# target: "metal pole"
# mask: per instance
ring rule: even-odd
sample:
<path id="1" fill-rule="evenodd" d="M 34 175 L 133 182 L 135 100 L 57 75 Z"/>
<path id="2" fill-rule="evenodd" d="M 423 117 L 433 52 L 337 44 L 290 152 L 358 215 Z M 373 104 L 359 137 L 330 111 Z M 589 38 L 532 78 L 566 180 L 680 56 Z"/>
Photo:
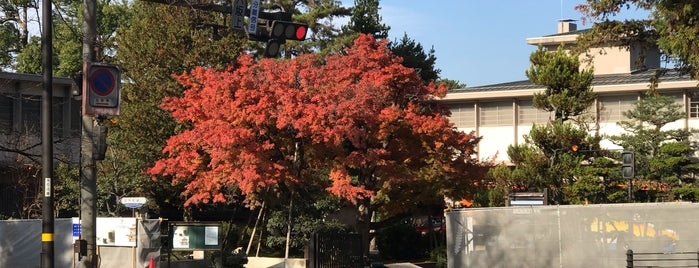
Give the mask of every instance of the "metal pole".
<path id="1" fill-rule="evenodd" d="M 627 198 L 629 203 L 632 203 L 633 201 L 633 182 L 631 177 L 628 181 Z"/>
<path id="2" fill-rule="evenodd" d="M 54 206 L 52 177 L 53 169 L 53 143 L 52 120 L 52 103 L 53 95 L 52 86 L 53 82 L 52 67 L 53 63 L 52 58 L 52 0 L 44 0 L 42 3 L 42 30 L 41 37 L 42 55 L 43 89 L 41 111 L 42 147 L 42 176 L 43 180 L 42 217 L 42 227 L 41 242 L 42 246 L 41 259 L 41 267 L 46 268 L 50 268 L 54 267 L 54 219 L 53 210 Z"/>
<path id="3" fill-rule="evenodd" d="M 633 251 L 630 249 L 629 248 L 626 252 L 626 267 L 628 268 L 632 268 L 634 267 L 633 260 Z"/>
<path id="4" fill-rule="evenodd" d="M 82 115 L 81 150 L 81 165 L 80 169 L 81 179 L 81 202 L 80 206 L 81 234 L 81 239 L 85 240 L 87 245 L 86 257 L 82 259 L 81 267 L 86 268 L 96 268 L 98 263 L 96 240 L 96 200 L 97 196 L 96 183 L 96 170 L 95 161 L 93 158 L 94 145 L 93 138 L 94 121 L 91 115 Z M 84 34 L 83 41 L 83 64 L 87 63 L 94 62 L 96 58 L 96 0 L 84 0 L 84 21 L 83 30 Z M 84 88 L 82 98 L 88 98 Z M 83 79 L 88 79 L 87 74 L 83 73 Z"/>

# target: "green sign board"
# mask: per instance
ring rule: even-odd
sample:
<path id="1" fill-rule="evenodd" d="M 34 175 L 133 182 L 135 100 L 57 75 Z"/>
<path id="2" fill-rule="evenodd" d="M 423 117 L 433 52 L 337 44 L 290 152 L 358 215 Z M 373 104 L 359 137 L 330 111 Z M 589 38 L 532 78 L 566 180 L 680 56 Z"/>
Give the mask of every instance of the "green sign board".
<path id="1" fill-rule="evenodd" d="M 220 227 L 220 223 L 204 223 L 198 222 L 194 223 L 182 222 L 177 223 L 171 223 L 170 228 L 171 250 L 220 250 L 221 246 L 219 234 Z"/>

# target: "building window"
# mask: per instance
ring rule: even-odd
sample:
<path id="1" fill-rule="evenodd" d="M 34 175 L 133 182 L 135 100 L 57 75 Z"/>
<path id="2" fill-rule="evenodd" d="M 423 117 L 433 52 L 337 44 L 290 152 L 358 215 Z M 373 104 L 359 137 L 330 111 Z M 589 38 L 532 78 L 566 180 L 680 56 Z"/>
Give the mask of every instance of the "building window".
<path id="1" fill-rule="evenodd" d="M 73 99 L 69 102 L 71 103 L 70 118 L 70 122 L 71 136 L 76 137 L 80 137 L 82 128 L 82 116 L 81 112 L 82 102 L 81 100 L 75 100 Z"/>
<path id="2" fill-rule="evenodd" d="M 519 119 L 518 125 L 531 125 L 535 123 L 538 124 L 544 124 L 548 122 L 553 119 L 553 113 L 543 110 L 537 108 L 533 106 L 533 101 L 529 100 L 529 101 L 519 101 L 518 121 Z"/>
<path id="3" fill-rule="evenodd" d="M 33 95 L 22 95 L 21 104 L 21 117 L 20 126 L 22 131 L 32 134 L 36 133 L 40 133 L 41 121 L 41 106 L 42 100 L 41 96 Z M 64 129 L 67 123 L 80 119 L 80 107 L 74 108 L 70 111 L 78 111 L 72 113 L 71 116 L 76 118 L 65 119 L 67 106 L 75 103 L 69 100 L 67 101 L 62 97 L 54 97 L 52 103 L 52 130 L 54 135 L 60 137 L 64 137 Z M 12 121 L 12 114 L 7 115 L 5 114 L 6 109 L 3 104 L 5 100 L 0 99 L 0 124 L 2 124 L 3 118 L 7 116 L 10 126 Z M 79 123 L 74 127 L 71 123 L 71 128 L 77 128 L 76 134 L 77 132 L 79 135 Z M 13 101 L 10 97 L 9 104 Z"/>
<path id="4" fill-rule="evenodd" d="M 449 118 L 452 123 L 458 128 L 475 128 L 476 124 L 475 123 L 475 109 L 473 103 L 467 103 L 465 104 L 455 104 L 449 106 L 451 112 L 451 116 Z"/>
<path id="5" fill-rule="evenodd" d="M 41 96 L 33 95 L 21 95 L 21 129 L 28 133 L 39 133 L 40 129 L 41 117 Z"/>
<path id="6" fill-rule="evenodd" d="M 689 101 L 689 113 L 688 111 L 689 118 L 699 118 L 699 92 L 692 92 L 688 95 L 690 96 Z"/>
<path id="7" fill-rule="evenodd" d="M 513 107 L 512 102 L 508 101 L 509 102 L 494 102 L 482 103 L 480 106 L 480 120 L 481 126 L 494 126 L 513 125 Z"/>
<path id="8" fill-rule="evenodd" d="M 12 130 L 13 124 L 12 126 L 14 111 L 13 113 L 14 107 L 13 103 L 15 98 L 6 95 L 0 94 L 0 132 L 7 134 L 11 133 L 13 129 Z"/>
<path id="9" fill-rule="evenodd" d="M 54 97 L 52 104 L 52 111 L 53 115 L 52 116 L 53 134 L 56 136 L 63 137 L 64 121 L 64 107 L 66 104 L 62 97 Z"/>
<path id="10" fill-rule="evenodd" d="M 638 98 L 636 95 L 624 95 L 622 96 L 609 96 L 601 97 L 600 100 L 601 104 L 600 119 L 601 122 L 616 122 L 628 120 L 628 118 L 622 113 L 633 109 Z"/>

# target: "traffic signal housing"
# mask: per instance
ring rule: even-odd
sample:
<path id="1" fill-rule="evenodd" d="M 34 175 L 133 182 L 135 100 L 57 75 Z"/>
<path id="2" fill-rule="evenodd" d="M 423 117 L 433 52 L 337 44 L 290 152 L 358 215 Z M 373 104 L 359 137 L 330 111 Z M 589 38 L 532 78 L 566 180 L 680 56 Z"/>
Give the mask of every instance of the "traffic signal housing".
<path id="1" fill-rule="evenodd" d="M 306 34 L 308 30 L 308 25 L 286 21 L 274 20 L 267 25 L 267 35 L 261 39 L 266 39 L 266 43 L 264 51 L 264 57 L 278 57 L 281 45 L 286 43 L 287 40 L 301 41 L 305 40 Z"/>
<path id="2" fill-rule="evenodd" d="M 271 24 L 269 34 L 269 38 L 274 39 L 292 40 L 299 41 L 304 41 L 308 30 L 308 25 L 286 21 L 273 20 Z"/>
<path id="3" fill-rule="evenodd" d="M 622 152 L 622 167 L 621 169 L 622 173 L 622 177 L 625 179 L 632 179 L 635 175 L 635 159 L 634 152 L 624 151 L 626 152 Z"/>
<path id="4" fill-rule="evenodd" d="M 256 41 L 265 42 L 264 53 L 262 54 L 266 57 L 278 57 L 281 49 L 281 45 L 285 44 L 287 40 L 300 41 L 304 41 L 306 37 L 309 28 L 307 24 L 292 22 L 292 13 L 288 12 L 276 12 L 272 13 L 268 12 L 259 12 L 258 26 L 256 32 L 252 33 L 248 33 L 249 38 Z"/>

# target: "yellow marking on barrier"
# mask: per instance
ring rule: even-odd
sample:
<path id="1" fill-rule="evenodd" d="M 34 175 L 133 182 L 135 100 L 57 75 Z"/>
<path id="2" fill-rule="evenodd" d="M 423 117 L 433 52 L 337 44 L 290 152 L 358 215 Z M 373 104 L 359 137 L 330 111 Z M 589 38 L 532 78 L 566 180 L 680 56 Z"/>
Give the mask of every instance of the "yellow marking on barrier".
<path id="1" fill-rule="evenodd" d="M 53 242 L 54 240 L 53 233 L 42 233 L 42 242 Z"/>

